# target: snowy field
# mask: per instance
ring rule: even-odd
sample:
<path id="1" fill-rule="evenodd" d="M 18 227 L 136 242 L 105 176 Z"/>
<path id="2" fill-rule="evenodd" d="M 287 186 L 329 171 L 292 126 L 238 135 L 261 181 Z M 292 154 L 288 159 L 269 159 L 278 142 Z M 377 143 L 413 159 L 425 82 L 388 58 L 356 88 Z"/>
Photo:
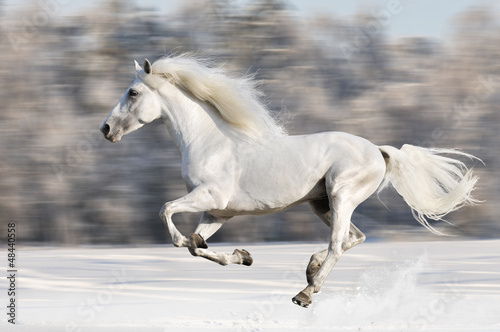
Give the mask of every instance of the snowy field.
<path id="1" fill-rule="evenodd" d="M 7 324 L 7 280 L 3 277 L 0 282 L 3 313 L 0 325 L 2 331 L 281 331 L 500 331 L 500 240 L 490 241 L 419 242 L 377 242 L 365 243 L 347 252 L 337 264 L 320 293 L 313 298 L 313 304 L 307 309 L 294 305 L 290 299 L 305 286 L 305 268 L 311 254 L 324 248 L 327 244 L 311 244 L 211 245 L 212 250 L 229 252 L 242 247 L 252 253 L 255 262 L 251 267 L 235 265 L 224 267 L 190 255 L 186 249 L 167 246 L 138 247 L 18 248 L 17 309 L 17 325 Z"/>

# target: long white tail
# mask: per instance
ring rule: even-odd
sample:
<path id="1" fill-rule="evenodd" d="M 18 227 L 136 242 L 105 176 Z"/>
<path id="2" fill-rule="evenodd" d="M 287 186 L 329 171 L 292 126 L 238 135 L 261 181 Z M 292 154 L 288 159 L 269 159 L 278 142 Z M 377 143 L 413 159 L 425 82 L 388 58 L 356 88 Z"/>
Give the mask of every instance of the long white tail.
<path id="1" fill-rule="evenodd" d="M 472 170 L 468 169 L 464 163 L 456 159 L 443 156 L 443 154 L 464 156 L 473 159 L 479 159 L 472 155 L 450 149 L 423 148 L 406 144 L 399 150 L 391 146 L 383 146 L 379 147 L 386 160 L 387 167 L 385 179 L 380 187 L 379 192 L 390 183 L 403 198 L 411 208 L 414 218 L 432 232 L 441 235 L 445 235 L 429 224 L 428 219 L 439 220 L 450 212 L 456 210 L 465 205 L 471 205 L 478 202 L 471 195 L 478 178 L 472 174 Z"/>

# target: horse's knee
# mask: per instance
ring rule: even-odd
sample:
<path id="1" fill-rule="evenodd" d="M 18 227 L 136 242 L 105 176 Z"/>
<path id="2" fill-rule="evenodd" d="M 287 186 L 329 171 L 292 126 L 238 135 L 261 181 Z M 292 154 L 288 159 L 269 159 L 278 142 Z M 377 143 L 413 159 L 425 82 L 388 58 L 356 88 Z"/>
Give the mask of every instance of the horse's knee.
<path id="1" fill-rule="evenodd" d="M 164 222 L 168 219 L 171 202 L 168 202 L 164 204 L 160 210 L 159 214 L 159 218 Z"/>

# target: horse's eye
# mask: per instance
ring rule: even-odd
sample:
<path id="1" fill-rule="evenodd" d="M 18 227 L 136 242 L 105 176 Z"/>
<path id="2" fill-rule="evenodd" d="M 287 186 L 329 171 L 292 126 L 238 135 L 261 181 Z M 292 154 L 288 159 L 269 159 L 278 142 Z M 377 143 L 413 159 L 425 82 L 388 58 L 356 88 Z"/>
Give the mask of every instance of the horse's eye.
<path id="1" fill-rule="evenodd" d="M 129 91 L 129 95 L 130 97 L 134 97 L 138 95 L 139 94 L 137 90 L 131 89 Z"/>

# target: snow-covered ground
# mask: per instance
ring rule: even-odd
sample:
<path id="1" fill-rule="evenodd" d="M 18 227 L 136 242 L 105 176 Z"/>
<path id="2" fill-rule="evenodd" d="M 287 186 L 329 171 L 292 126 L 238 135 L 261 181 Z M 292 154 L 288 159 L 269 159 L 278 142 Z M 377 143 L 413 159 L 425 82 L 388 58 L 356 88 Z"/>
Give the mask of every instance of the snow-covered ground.
<path id="1" fill-rule="evenodd" d="M 327 244 L 309 244 L 211 245 L 212 250 L 230 252 L 237 248 L 245 248 L 253 255 L 254 263 L 251 267 L 235 265 L 224 267 L 190 255 L 186 249 L 167 246 L 138 247 L 18 248 L 17 305 L 16 327 L 8 323 L 6 314 L 8 279 L 0 279 L 0 304 L 4 309 L 0 325 L 2 331 L 237 331 L 405 331 L 409 330 L 462 331 L 500 331 L 500 240 L 490 241 L 416 242 L 373 242 L 365 243 L 345 253 L 308 310 L 294 305 L 290 299 L 305 286 L 305 268 L 311 254 L 325 248 Z"/>

